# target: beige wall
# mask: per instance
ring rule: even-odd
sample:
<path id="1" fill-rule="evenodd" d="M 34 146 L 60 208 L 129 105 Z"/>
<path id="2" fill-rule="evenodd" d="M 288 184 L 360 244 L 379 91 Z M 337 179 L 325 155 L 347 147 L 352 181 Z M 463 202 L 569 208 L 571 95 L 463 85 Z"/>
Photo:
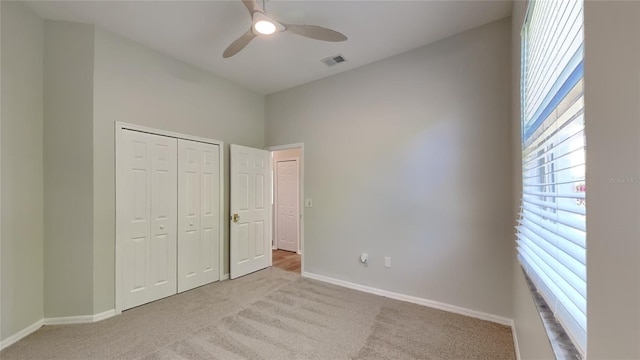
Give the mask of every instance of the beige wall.
<path id="1" fill-rule="evenodd" d="M 93 49 L 94 37 L 93 26 L 66 22 L 45 21 L 44 112 L 44 185 L 45 235 L 44 258 L 45 283 L 44 290 L 45 317 L 56 317 L 86 315 L 93 315 L 93 209 L 93 160 L 92 156 L 93 108 Z"/>
<path id="2" fill-rule="evenodd" d="M 640 359 L 640 257 L 640 41 L 640 1 L 585 1 L 585 124 L 587 152 L 586 165 L 588 190 L 587 199 L 587 242 L 588 340 L 587 351 L 589 359 Z"/>
<path id="3" fill-rule="evenodd" d="M 1 236 L 2 240 L 1 257 L 1 316 L 2 321 L 0 339 L 5 340 L 10 336 L 43 318 L 43 150 L 42 146 L 43 124 L 43 22 L 21 3 L 2 1 L 1 6 L 1 103 L 1 181 Z"/>
<path id="4" fill-rule="evenodd" d="M 93 155 L 94 173 L 93 184 L 94 218 L 94 311 L 98 313 L 114 308 L 114 240 L 115 236 L 114 133 L 114 122 L 119 121 L 225 141 L 225 160 L 223 171 L 229 175 L 228 158 L 230 143 L 260 148 L 264 148 L 264 97 L 209 73 L 149 49 L 116 35 L 96 29 L 95 46 Z M 229 222 L 223 221 L 224 226 L 225 260 L 224 267 L 227 274 L 229 266 L 228 255 Z M 225 180 L 225 190 L 224 205 L 229 203 L 229 176 Z M 227 205 L 222 218 L 229 219 Z"/>
<path id="5" fill-rule="evenodd" d="M 305 211 L 305 271 L 506 317 L 512 317 L 512 212 L 510 138 L 510 21 L 505 19 L 373 64 L 267 96 L 267 145 L 275 145 L 300 142 L 305 143 L 305 197 L 313 199 L 313 207 Z M 369 252 L 369 265 L 365 268 L 359 261 L 359 254 Z M 392 269 L 383 267 L 384 256 L 392 257 Z"/>

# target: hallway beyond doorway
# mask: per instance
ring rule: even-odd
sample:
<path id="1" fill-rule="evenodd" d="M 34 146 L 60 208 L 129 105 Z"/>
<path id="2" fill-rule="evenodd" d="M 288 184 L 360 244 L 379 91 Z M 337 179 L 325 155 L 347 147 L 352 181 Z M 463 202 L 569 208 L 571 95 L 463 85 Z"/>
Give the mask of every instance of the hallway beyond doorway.
<path id="1" fill-rule="evenodd" d="M 296 253 L 282 250 L 277 250 L 272 250 L 273 262 L 273 266 L 286 271 L 300 273 L 301 271 L 301 255 Z"/>

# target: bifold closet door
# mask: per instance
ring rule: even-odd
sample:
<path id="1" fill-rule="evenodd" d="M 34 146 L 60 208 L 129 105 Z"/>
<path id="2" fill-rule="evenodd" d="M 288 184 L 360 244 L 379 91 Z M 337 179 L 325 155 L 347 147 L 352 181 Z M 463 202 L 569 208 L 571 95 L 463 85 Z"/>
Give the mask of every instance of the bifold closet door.
<path id="1" fill-rule="evenodd" d="M 220 151 L 219 146 L 205 143 L 180 139 L 178 143 L 178 293 L 219 280 L 220 238 L 219 234 L 220 224 Z"/>
<path id="2" fill-rule="evenodd" d="M 122 270 L 122 308 L 127 309 L 175 294 L 177 289 L 176 266 L 177 228 L 177 139 L 134 131 L 124 130 L 119 150 L 118 173 L 119 178 L 117 215 L 119 222 Z"/>

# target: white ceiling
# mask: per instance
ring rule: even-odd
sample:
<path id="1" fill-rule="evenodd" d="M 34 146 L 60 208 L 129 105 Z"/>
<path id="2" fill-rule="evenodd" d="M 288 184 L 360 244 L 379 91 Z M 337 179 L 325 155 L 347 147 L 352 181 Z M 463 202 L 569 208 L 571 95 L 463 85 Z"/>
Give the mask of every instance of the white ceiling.
<path id="1" fill-rule="evenodd" d="M 42 17 L 47 19 L 89 23 L 136 41 L 164 53 L 210 71 L 215 74 L 263 94 L 268 94 L 332 75 L 404 52 L 510 15 L 512 1 L 462 0 L 428 1 L 349 1 L 271 0 L 266 3 L 267 12 L 277 20 L 287 23 L 318 25 L 334 29 L 345 34 L 349 40 L 339 43 L 325 42 L 309 39 L 285 32 L 269 37 L 257 37 L 242 51 L 231 58 L 223 59 L 221 54 L 227 46 L 250 27 L 251 21 L 248 13 L 240 0 L 180 1 L 113 1 L 28 1 L 29 6 Z M 320 59 L 341 53 L 348 61 L 330 68 L 321 63 Z"/>

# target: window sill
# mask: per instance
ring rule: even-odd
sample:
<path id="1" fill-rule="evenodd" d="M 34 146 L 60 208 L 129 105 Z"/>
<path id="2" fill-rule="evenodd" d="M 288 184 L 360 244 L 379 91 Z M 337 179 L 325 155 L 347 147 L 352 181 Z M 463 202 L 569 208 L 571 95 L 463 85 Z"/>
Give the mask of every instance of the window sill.
<path id="1" fill-rule="evenodd" d="M 555 318 L 553 313 L 542 296 L 538 292 L 530 278 L 522 268 L 522 270 L 525 278 L 530 290 L 548 337 L 556 359 L 563 360 L 571 360 L 582 359 L 582 357 L 573 343 L 562 327 Z"/>

